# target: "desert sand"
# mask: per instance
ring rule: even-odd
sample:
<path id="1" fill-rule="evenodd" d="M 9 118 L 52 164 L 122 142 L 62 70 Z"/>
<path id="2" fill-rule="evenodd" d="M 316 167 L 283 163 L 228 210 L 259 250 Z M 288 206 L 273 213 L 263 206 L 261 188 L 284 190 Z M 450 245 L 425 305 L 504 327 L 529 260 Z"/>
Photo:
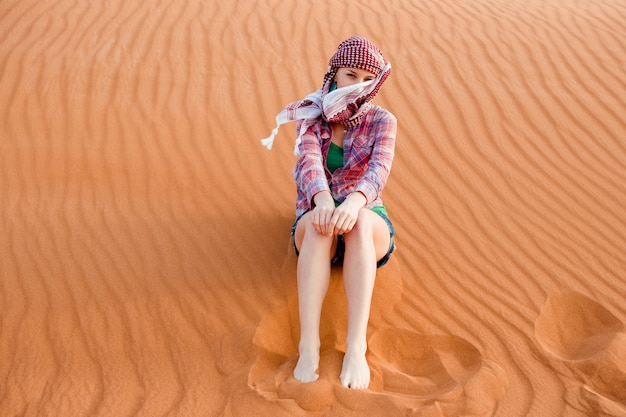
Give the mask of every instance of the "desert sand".
<path id="1" fill-rule="evenodd" d="M 573 1 L 564 0 L 262 1 L 138 1 L 0 0 L 0 416 L 450 416 L 625 416 L 626 406 L 626 3 L 621 0 Z M 396 157 L 384 198 L 397 232 L 397 252 L 377 276 L 368 337 L 372 380 L 368 390 L 348 390 L 339 381 L 345 331 L 345 307 L 340 268 L 335 268 L 323 315 L 320 381 L 306 385 L 293 380 L 298 330 L 294 255 L 288 237 L 294 217 L 295 186 L 291 177 L 295 125 L 282 127 L 271 152 L 261 146 L 282 106 L 319 88 L 329 58 L 341 40 L 357 34 L 371 38 L 394 67 L 375 103 L 395 113 L 399 121 Z"/>

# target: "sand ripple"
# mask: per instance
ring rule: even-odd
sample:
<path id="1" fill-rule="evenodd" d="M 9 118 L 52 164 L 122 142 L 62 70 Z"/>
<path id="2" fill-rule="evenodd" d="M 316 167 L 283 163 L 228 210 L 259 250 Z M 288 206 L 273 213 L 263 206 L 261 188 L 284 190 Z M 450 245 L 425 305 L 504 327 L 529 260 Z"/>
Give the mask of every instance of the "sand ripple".
<path id="1" fill-rule="evenodd" d="M 626 70 L 626 7 L 622 1 L 513 0 L 362 2 L 126 1 L 4 0 L 0 2 L 0 416 L 284 416 L 292 415 L 541 416 L 624 415 L 626 292 Z M 342 38 L 358 33 L 372 38 L 393 64 L 393 73 L 376 101 L 399 117 L 397 156 L 384 198 L 397 230 L 398 251 L 378 276 L 370 330 L 372 385 L 368 391 L 346 391 L 338 382 L 345 328 L 340 272 L 335 270 L 323 325 L 323 373 L 317 383 L 303 386 L 290 379 L 295 361 L 295 258 L 289 247 L 289 228 L 293 220 L 292 129 L 283 128 L 271 153 L 257 143 L 273 126 L 274 115 L 286 102 L 303 97 L 322 81 L 328 57 Z"/>

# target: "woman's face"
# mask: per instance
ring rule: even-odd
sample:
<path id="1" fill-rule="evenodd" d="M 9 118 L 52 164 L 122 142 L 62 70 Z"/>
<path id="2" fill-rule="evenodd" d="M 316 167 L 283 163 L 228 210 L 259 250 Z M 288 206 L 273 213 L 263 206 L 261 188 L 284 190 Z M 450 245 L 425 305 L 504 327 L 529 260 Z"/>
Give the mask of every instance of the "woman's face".
<path id="1" fill-rule="evenodd" d="M 365 70 L 357 68 L 339 68 L 334 78 L 337 84 L 337 88 L 339 88 L 362 82 L 373 80 L 376 78 L 375 74 Z"/>

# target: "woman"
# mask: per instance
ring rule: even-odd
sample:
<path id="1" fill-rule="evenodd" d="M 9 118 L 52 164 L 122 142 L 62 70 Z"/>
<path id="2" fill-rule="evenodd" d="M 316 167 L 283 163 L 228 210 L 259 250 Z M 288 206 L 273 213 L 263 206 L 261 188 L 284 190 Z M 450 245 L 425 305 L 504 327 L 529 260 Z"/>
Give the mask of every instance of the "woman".
<path id="1" fill-rule="evenodd" d="M 301 382 L 315 382 L 320 358 L 319 328 L 322 305 L 329 285 L 331 264 L 342 262 L 344 286 L 348 305 L 348 329 L 345 354 L 340 379 L 343 386 L 365 390 L 369 385 L 370 371 L 366 358 L 367 345 L 366 334 L 376 270 L 387 262 L 394 248 L 394 230 L 382 201 L 381 194 L 389 174 L 394 154 L 397 120 L 390 112 L 372 104 L 372 100 L 389 74 L 391 67 L 377 47 L 364 37 L 355 36 L 343 41 L 331 58 L 322 88 L 300 101 L 289 104 L 276 118 L 278 125 L 297 120 L 298 136 L 294 153 L 299 156 L 293 174 L 297 185 L 296 220 L 292 228 L 292 239 L 298 259 L 297 272 L 300 326 L 299 358 L 293 376 Z M 278 126 L 269 138 L 262 141 L 270 150 Z"/>

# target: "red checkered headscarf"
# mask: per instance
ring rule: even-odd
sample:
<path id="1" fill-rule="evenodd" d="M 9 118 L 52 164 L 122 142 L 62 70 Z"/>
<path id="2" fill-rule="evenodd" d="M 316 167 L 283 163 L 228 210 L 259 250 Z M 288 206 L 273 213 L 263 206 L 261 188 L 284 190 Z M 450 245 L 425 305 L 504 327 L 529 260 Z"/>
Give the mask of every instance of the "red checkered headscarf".
<path id="1" fill-rule="evenodd" d="M 377 93 L 390 72 L 391 66 L 384 58 L 381 51 L 369 40 L 361 36 L 353 36 L 340 43 L 337 50 L 328 62 L 328 71 L 324 77 L 322 92 L 323 96 L 327 94 L 339 68 L 358 68 L 372 73 L 377 77 L 374 81 L 374 88 L 354 98 L 353 102 L 346 103 L 345 109 L 336 114 L 330 115 L 323 111 L 324 118 L 329 122 L 340 123 L 348 127 L 356 126 L 360 121 L 360 117 L 367 109 L 367 105 Z"/>
<path id="2" fill-rule="evenodd" d="M 307 129 L 317 123 L 320 116 L 329 123 L 339 123 L 348 128 L 358 125 L 362 117 L 370 107 L 372 100 L 391 71 L 391 64 L 385 60 L 380 50 L 366 38 L 359 36 L 354 36 L 340 43 L 339 47 L 329 61 L 328 70 L 324 77 L 322 88 L 308 95 L 305 99 L 288 104 L 276 117 L 277 126 L 269 137 L 262 140 L 263 145 L 271 149 L 274 138 L 278 131 L 279 126 L 290 121 L 303 120 L 296 142 L 294 152 L 297 156 L 301 137 Z M 339 68 L 356 68 L 365 70 L 374 74 L 376 79 L 339 88 L 332 91 L 330 89 Z"/>

